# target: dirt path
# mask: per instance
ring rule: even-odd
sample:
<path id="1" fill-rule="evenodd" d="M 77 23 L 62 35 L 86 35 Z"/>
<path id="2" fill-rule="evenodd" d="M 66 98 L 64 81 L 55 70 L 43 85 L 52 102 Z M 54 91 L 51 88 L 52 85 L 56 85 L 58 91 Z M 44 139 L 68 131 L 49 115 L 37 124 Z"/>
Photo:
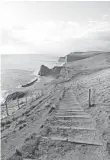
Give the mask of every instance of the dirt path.
<path id="1" fill-rule="evenodd" d="M 48 109 L 38 114 L 37 113 L 38 109 L 31 111 L 30 117 L 31 118 L 27 119 L 27 124 L 25 128 L 19 131 L 15 134 L 14 133 L 10 134 L 7 138 L 7 142 L 3 141 L 2 148 L 3 149 L 2 156 L 3 160 L 5 160 L 5 157 L 10 157 L 15 151 L 15 147 L 18 147 L 22 153 L 24 160 L 30 160 L 34 159 L 43 160 L 95 160 L 108 160 L 105 156 L 103 148 L 103 143 L 101 135 L 99 131 L 100 130 L 97 130 L 95 121 L 93 119 L 90 114 L 85 111 L 81 106 L 77 100 L 73 91 L 71 88 L 67 89 L 68 87 L 68 83 L 63 94 L 63 98 L 61 100 L 60 98 L 61 90 L 61 86 L 56 89 L 53 96 L 49 97 L 48 99 L 51 104 L 53 104 L 60 99 L 59 103 L 57 104 L 57 108 L 51 113 L 48 116 Z M 35 137 L 30 139 L 25 142 L 23 141 L 30 135 L 34 133 L 36 133 Z M 45 99 L 43 104 L 47 105 L 47 99 Z M 43 127 L 41 128 L 42 123 Z"/>
<path id="2" fill-rule="evenodd" d="M 14 116 L 14 120 L 11 119 L 13 119 L 12 116 L 6 118 L 7 123 L 10 120 L 12 120 L 11 124 L 9 124 L 9 128 L 5 128 L 5 129 L 2 133 L 2 146 L 1 150 L 2 150 L 1 158 L 4 160 L 5 160 L 13 155 L 15 152 L 16 147 L 17 149 L 21 148 L 24 143 L 25 139 L 27 138 L 34 133 L 35 134 L 37 134 L 39 132 L 40 128 L 44 123 L 44 122 L 48 116 L 48 113 L 50 109 L 52 102 L 55 104 L 56 103 L 57 103 L 61 93 L 61 89 L 56 89 L 58 90 L 54 93 L 55 92 L 48 92 L 45 96 L 40 98 L 40 99 L 33 102 L 30 106 L 23 108 L 22 108 L 16 112 Z"/>
<path id="3" fill-rule="evenodd" d="M 64 159 L 62 160 L 68 160 L 72 159 L 77 160 L 104 160 L 106 159 L 103 151 L 103 144 L 102 140 L 101 135 L 97 129 L 96 130 L 96 125 L 92 118 L 90 114 L 86 113 L 82 107 L 80 105 L 78 101 L 77 101 L 72 89 L 65 91 L 65 93 L 64 98 L 60 101 L 59 106 L 59 108 L 50 117 L 45 123 L 45 126 L 41 133 L 42 133 L 42 138 L 44 139 L 48 146 L 48 158 L 44 158 L 45 160 L 49 159 L 53 159 L 58 160 Z M 58 147 L 53 148 L 53 151 L 50 147 L 50 143 Z M 56 149 L 60 150 L 62 147 L 62 151 L 60 151 L 56 154 Z M 65 149 L 64 153 L 62 153 L 64 149 Z M 57 157 L 56 159 L 55 156 Z"/>

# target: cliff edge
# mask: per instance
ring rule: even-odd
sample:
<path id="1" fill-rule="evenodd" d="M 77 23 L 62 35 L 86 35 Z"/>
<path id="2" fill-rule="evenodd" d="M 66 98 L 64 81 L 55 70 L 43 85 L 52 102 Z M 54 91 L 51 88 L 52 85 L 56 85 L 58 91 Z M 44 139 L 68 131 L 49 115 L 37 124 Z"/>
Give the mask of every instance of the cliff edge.
<path id="1" fill-rule="evenodd" d="M 50 69 L 44 65 L 41 65 L 40 70 L 38 73 L 38 75 L 43 76 L 58 76 L 56 75 L 60 74 L 60 72 L 63 67 L 61 66 L 56 66 L 51 69 Z"/>

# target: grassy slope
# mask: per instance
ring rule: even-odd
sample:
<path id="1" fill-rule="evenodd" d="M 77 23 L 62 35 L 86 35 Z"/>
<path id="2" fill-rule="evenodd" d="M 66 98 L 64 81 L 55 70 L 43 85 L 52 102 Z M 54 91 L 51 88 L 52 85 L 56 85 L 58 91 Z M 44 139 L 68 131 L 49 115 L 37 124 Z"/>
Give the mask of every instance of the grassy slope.
<path id="1" fill-rule="evenodd" d="M 86 104 L 88 100 L 88 91 L 90 87 L 94 93 L 93 96 L 94 96 L 94 100 L 96 104 L 99 103 L 107 102 L 107 99 L 109 99 L 110 87 L 110 54 L 108 53 L 104 53 L 102 54 L 96 55 L 89 58 L 83 59 L 85 60 L 80 60 L 73 63 L 69 63 L 68 65 L 69 71 L 69 76 L 76 75 L 74 74 L 79 73 L 78 77 L 77 75 L 74 82 L 76 90 L 77 95 L 80 100 L 82 104 Z"/>
<path id="2" fill-rule="evenodd" d="M 96 126 L 101 130 L 103 135 L 107 137 L 105 141 L 104 140 L 104 144 L 107 144 L 109 141 L 109 137 L 110 137 L 108 133 L 109 131 L 108 126 L 109 128 L 109 124 L 107 123 L 108 117 L 108 116 L 100 106 L 99 103 L 103 105 L 104 104 L 110 104 L 110 58 L 110 54 L 108 53 L 99 53 L 95 55 L 92 52 L 91 57 L 84 59 L 79 60 L 74 62 L 68 63 L 69 74 L 69 78 L 73 76 L 72 80 L 67 83 L 64 83 L 65 86 L 68 86 L 72 84 L 73 90 L 75 93 L 78 100 L 83 107 L 85 107 L 85 110 L 91 114 L 96 122 Z M 33 130 L 37 130 L 37 128 L 36 124 L 38 123 L 35 119 L 34 123 L 32 118 L 31 120 L 32 117 L 36 119 L 36 111 L 37 112 L 36 108 L 32 110 L 33 105 L 29 107 L 29 109 L 30 113 L 28 118 L 25 119 L 25 116 L 24 119 L 25 120 L 26 120 L 27 129 L 28 127 L 27 133 L 29 133 L 29 127 L 32 132 L 31 124 L 35 129 Z M 91 88 L 93 96 L 92 97 L 92 103 L 93 103 L 97 104 L 95 108 L 92 108 L 88 109 L 88 89 Z M 7 143 L 5 145 L 5 139 L 6 137 L 3 138 L 4 148 L 7 145 L 9 148 L 10 146 L 8 142 L 9 141 L 11 137 L 9 135 L 9 138 L 7 139 Z M 26 133 L 26 131 L 24 127 L 24 132 L 21 130 L 17 131 L 18 128 L 16 128 L 16 134 L 20 135 L 19 134 L 23 135 L 22 132 L 25 133 Z M 2 136 L 6 135 L 9 130 L 8 130 L 2 134 Z M 7 150 L 7 154 L 6 156 L 4 152 L 4 156 L 7 157 L 9 150 L 8 152 L 8 147 Z M 9 133 L 12 137 L 13 138 L 13 133 Z M 21 118 L 16 122 L 18 123 Z M 45 105 L 44 103 L 44 107 L 47 103 L 47 101 Z M 31 113 L 31 111 L 35 111 L 34 112 Z M 13 148 L 13 150 L 11 153 L 15 150 Z M 26 111 L 28 110 L 26 107 Z M 25 139 L 23 136 L 23 140 Z M 28 134 L 25 136 L 26 137 Z M 12 144 L 12 139 L 11 142 Z M 28 122 L 29 120 L 29 124 Z M 36 129 L 35 127 L 36 125 Z"/>
<path id="3" fill-rule="evenodd" d="M 92 56 L 92 57 L 77 61 L 73 63 L 69 63 L 68 66 L 70 69 L 70 71 L 69 76 L 70 76 L 74 75 L 73 82 L 73 89 L 75 93 L 77 98 L 80 103 L 85 109 L 93 118 L 96 124 L 96 126 L 100 131 L 102 135 L 105 153 L 106 151 L 108 154 L 108 159 L 110 159 L 110 128 L 109 130 L 110 126 L 110 53 L 102 53 L 104 54 L 100 54 Z M 91 99 L 91 104 L 95 104 L 95 106 L 90 108 L 88 108 L 88 92 L 90 88 L 92 90 Z M 75 75 L 75 74 L 79 72 L 79 74 Z"/>
<path id="4" fill-rule="evenodd" d="M 2 132 L 1 137 L 2 137 L 1 141 L 2 147 L 2 151 L 1 158 L 4 160 L 12 156 L 15 151 L 16 148 L 20 148 L 24 143 L 25 139 L 30 135 L 34 133 L 38 134 L 40 126 L 44 123 L 45 119 L 48 115 L 48 113 L 51 108 L 52 104 L 57 104 L 59 100 L 62 93 L 61 92 L 61 88 L 58 92 L 54 92 L 55 88 L 55 87 L 51 84 L 49 84 L 46 89 L 45 93 L 44 94 L 41 98 L 37 99 L 18 110 L 10 116 L 3 119 L 2 118 L 1 124 L 1 128 Z M 14 160 L 18 158 L 16 157 L 14 157 Z M 54 89 L 52 88 L 54 87 Z"/>
<path id="5" fill-rule="evenodd" d="M 85 72 L 84 73 L 88 72 L 86 73 L 91 73 L 97 71 L 108 68 L 110 67 L 110 53 L 102 53 L 100 54 L 95 54 L 97 55 L 93 54 L 91 57 L 83 59 L 82 59 L 72 62 L 68 62 L 67 66 L 68 68 L 69 75 L 70 77 L 79 73 Z M 61 71 L 61 74 L 65 76 L 65 72 L 63 68 Z"/>
<path id="6" fill-rule="evenodd" d="M 102 54 L 103 52 L 98 51 L 100 52 L 96 51 L 92 51 L 90 52 L 71 52 L 71 53 L 67 55 L 67 58 L 68 62 L 71 62 L 84 59 L 98 55 Z"/>
<path id="7" fill-rule="evenodd" d="M 110 103 L 110 96 L 109 98 L 110 92 L 110 53 L 99 53 L 97 54 L 92 54 L 92 56 L 88 58 L 75 61 L 76 62 L 70 62 L 67 64 L 68 70 L 68 76 L 73 78 L 71 79 L 73 80 L 72 82 L 78 99 L 82 105 L 88 105 L 88 93 L 89 89 L 92 89 L 92 103 L 99 104 L 106 103 Z M 65 71 L 63 72 L 64 71 L 60 72 L 64 75 L 65 75 Z"/>

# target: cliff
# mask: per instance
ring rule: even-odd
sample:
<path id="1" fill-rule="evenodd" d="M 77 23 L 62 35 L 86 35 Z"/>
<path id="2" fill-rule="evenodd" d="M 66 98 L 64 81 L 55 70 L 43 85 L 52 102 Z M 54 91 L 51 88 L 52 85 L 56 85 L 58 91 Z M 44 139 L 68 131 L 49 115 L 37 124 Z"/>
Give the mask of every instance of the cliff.
<path id="1" fill-rule="evenodd" d="M 82 55 L 82 52 L 78 53 L 80 52 L 73 52 L 67 55 L 67 61 L 70 62 L 79 60 L 84 59 L 89 57 L 86 55 Z"/>
<path id="2" fill-rule="evenodd" d="M 60 57 L 58 61 L 59 62 L 65 62 L 65 57 Z"/>
<path id="3" fill-rule="evenodd" d="M 84 59 L 94 56 L 101 54 L 103 54 L 103 52 L 98 51 L 100 52 L 96 51 L 92 51 L 88 52 L 72 52 L 67 55 L 67 62 L 71 62 Z M 60 57 L 58 61 L 60 62 L 64 62 L 65 61 L 65 57 Z"/>
<path id="4" fill-rule="evenodd" d="M 63 67 L 61 66 L 56 66 L 51 69 L 50 69 L 47 67 L 43 65 L 40 67 L 40 72 L 39 70 L 38 75 L 43 76 L 58 76 L 56 75 L 60 74 L 60 72 Z"/>

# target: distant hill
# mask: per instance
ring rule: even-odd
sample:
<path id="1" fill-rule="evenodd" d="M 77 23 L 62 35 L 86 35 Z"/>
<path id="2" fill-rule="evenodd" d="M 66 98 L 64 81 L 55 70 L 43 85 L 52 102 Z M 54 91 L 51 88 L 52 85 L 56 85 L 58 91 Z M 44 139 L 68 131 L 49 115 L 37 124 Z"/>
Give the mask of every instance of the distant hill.
<path id="1" fill-rule="evenodd" d="M 89 89 L 92 89 L 92 104 L 110 104 L 110 52 L 83 52 L 77 53 L 79 52 L 72 52 L 74 53 L 70 53 L 68 56 L 71 60 L 67 62 L 68 78 L 69 78 L 73 81 L 72 86 L 73 88 L 74 86 L 74 91 L 76 94 L 77 98 L 82 105 L 88 107 L 88 93 Z M 61 77 L 65 77 L 66 73 L 65 68 L 63 68 L 60 73 L 63 76 Z M 72 60 L 73 57 L 73 62 Z"/>
<path id="2" fill-rule="evenodd" d="M 105 53 L 91 54 L 91 55 L 87 57 L 88 56 L 84 56 L 83 59 L 81 55 L 81 58 L 79 55 L 79 59 L 75 61 L 68 62 L 68 66 L 72 66 L 70 67 L 74 66 L 73 67 L 77 65 L 78 66 L 85 67 L 83 68 L 87 67 L 92 68 L 96 68 L 99 64 L 99 67 L 102 67 L 110 65 L 110 53 L 106 52 Z M 74 55 L 73 57 L 75 57 Z"/>
<path id="3" fill-rule="evenodd" d="M 72 62 L 72 60 L 67 63 L 68 73 L 70 77 L 78 73 L 85 72 L 89 73 L 93 73 L 100 70 L 110 68 L 110 53 L 107 52 L 103 53 L 90 53 L 90 56 L 85 56 L 88 55 L 87 52 L 85 53 L 81 53 L 81 56 L 73 56 L 77 54 L 75 53 L 70 53 L 68 56 L 72 55 L 74 59 Z M 61 75 L 65 75 L 65 71 L 63 68 L 61 71 Z"/>
<path id="4" fill-rule="evenodd" d="M 79 60 L 84 59 L 98 55 L 103 54 L 103 52 L 101 51 L 88 51 L 86 52 L 72 52 L 67 55 L 67 62 L 71 62 Z M 66 57 L 60 57 L 59 60 L 59 62 L 64 62 L 65 58 Z M 109 52 L 105 52 L 108 53 L 110 54 Z"/>

